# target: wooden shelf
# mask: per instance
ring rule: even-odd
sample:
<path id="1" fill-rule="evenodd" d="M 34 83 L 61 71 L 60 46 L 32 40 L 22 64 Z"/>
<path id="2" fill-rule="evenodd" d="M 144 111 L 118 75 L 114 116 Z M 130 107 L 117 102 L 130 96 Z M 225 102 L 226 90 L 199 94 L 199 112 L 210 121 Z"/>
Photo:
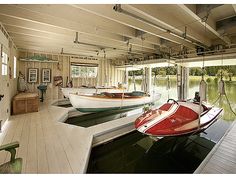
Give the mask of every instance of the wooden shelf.
<path id="1" fill-rule="evenodd" d="M 50 60 L 46 60 L 42 61 L 38 60 L 26 59 L 20 59 L 20 61 L 31 62 L 38 62 L 51 63 L 58 63 L 58 61 Z"/>

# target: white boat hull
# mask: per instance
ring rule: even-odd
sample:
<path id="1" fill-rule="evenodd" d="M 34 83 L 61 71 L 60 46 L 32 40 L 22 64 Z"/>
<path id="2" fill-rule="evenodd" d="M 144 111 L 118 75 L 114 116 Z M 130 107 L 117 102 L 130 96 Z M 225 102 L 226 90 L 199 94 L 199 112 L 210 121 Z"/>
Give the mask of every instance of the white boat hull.
<path id="1" fill-rule="evenodd" d="M 108 98 L 96 97 L 85 95 L 69 94 L 69 98 L 71 103 L 73 106 L 73 107 L 82 112 L 96 112 L 110 110 L 121 109 L 125 109 L 142 106 L 146 104 L 149 104 L 154 102 L 158 100 L 161 96 L 160 94 L 156 94 L 153 96 L 148 96 L 133 98 L 129 98 L 127 99 L 123 98 L 123 100 L 120 98 Z"/>
<path id="2" fill-rule="evenodd" d="M 75 94 L 75 93 L 80 94 L 91 94 L 96 93 L 98 94 L 102 92 L 111 92 L 116 93 L 124 91 L 122 90 L 124 89 L 112 88 L 103 88 L 101 87 L 97 89 L 95 88 L 90 88 L 82 87 L 80 88 L 61 88 L 63 95 L 67 98 L 69 98 L 69 95 L 70 93 Z"/>

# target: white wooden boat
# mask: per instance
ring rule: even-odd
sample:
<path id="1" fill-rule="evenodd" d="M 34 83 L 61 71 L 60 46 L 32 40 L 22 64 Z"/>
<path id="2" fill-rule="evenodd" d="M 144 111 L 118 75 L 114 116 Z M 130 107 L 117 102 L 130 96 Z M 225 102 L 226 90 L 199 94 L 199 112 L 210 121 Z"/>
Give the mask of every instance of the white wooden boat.
<path id="1" fill-rule="evenodd" d="M 61 88 L 63 95 L 67 98 L 69 98 L 69 94 L 71 93 L 86 94 L 91 94 L 95 93 L 100 94 L 102 92 L 111 92 L 115 93 L 118 92 L 122 92 L 123 90 L 123 88 L 109 87 L 80 87 L 76 88 L 74 87 L 72 88 Z"/>
<path id="2" fill-rule="evenodd" d="M 71 103 L 73 107 L 82 112 L 96 112 L 110 110 L 122 109 L 126 109 L 143 106 L 143 105 L 152 103 L 160 99 L 161 95 L 161 94 L 157 93 L 151 96 L 150 95 L 146 95 L 142 92 L 138 92 L 120 93 L 110 93 L 106 92 L 101 94 L 95 95 L 89 95 L 73 94 L 69 94 L 69 98 Z"/>

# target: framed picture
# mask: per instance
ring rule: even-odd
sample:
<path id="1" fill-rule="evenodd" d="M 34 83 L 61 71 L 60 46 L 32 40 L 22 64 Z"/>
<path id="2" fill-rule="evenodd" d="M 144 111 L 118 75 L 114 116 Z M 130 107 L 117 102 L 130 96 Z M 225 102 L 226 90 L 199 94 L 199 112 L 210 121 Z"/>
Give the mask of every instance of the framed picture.
<path id="1" fill-rule="evenodd" d="M 36 68 L 28 68 L 28 82 L 31 83 L 37 83 L 38 81 L 38 69 Z"/>
<path id="2" fill-rule="evenodd" d="M 43 68 L 42 71 L 42 82 L 45 83 L 50 83 L 51 81 L 51 69 L 47 68 Z"/>
<path id="3" fill-rule="evenodd" d="M 54 76 L 54 85 L 57 86 L 62 86 L 63 84 L 63 77 L 61 76 Z"/>

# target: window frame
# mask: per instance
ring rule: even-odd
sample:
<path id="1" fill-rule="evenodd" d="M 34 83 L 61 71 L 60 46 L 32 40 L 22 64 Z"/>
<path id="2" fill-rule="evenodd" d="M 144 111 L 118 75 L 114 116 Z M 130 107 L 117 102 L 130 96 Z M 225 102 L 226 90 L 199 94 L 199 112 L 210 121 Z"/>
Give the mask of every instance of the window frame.
<path id="1" fill-rule="evenodd" d="M 13 60 L 13 78 L 15 79 L 17 76 L 17 65 L 16 67 L 17 63 L 17 59 L 14 55 Z"/>
<path id="2" fill-rule="evenodd" d="M 2 67 L 1 75 L 3 76 L 7 76 L 8 72 L 8 55 L 4 52 L 2 52 L 1 61 L 1 69 Z"/>
<path id="3" fill-rule="evenodd" d="M 71 73 L 71 78 L 96 78 L 98 73 L 98 65 L 92 65 L 76 64 L 72 64 L 70 65 Z M 93 76 L 89 76 L 88 73 L 86 75 L 82 75 L 81 70 L 81 68 L 86 68 L 84 69 L 88 70 L 88 68 L 94 68 L 95 70 L 95 75 Z M 74 74 L 72 73 L 73 67 L 78 67 L 77 72 L 78 73 Z"/>

